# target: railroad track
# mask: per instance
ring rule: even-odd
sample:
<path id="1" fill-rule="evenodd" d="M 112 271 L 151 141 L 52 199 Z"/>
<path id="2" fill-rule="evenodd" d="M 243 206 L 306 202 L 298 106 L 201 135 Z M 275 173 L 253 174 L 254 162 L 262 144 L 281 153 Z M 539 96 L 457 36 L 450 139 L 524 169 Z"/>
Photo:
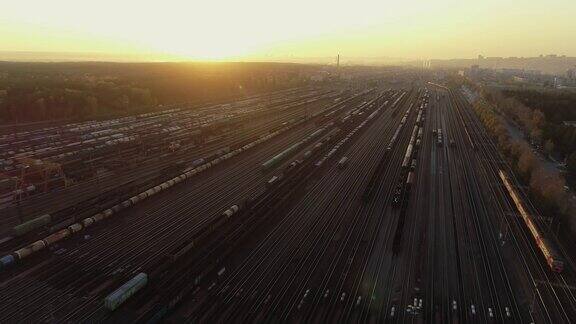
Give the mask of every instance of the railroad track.
<path id="1" fill-rule="evenodd" d="M 137 271 L 128 269 L 140 268 L 150 266 L 155 257 L 151 256 L 144 260 L 142 256 L 146 249 L 153 248 L 153 244 L 161 242 L 163 246 L 170 246 L 170 243 L 179 238 L 177 237 L 171 237 L 178 226 L 187 228 L 191 228 L 186 222 L 181 222 L 171 226 L 167 222 L 160 232 L 153 231 L 154 227 L 146 227 L 146 223 L 139 224 L 139 226 L 130 225 L 130 233 L 123 229 L 121 224 L 117 224 L 114 231 L 94 233 L 97 234 L 106 234 L 107 237 L 102 239 L 98 244 L 94 244 L 92 248 L 81 254 L 85 259 L 87 255 L 91 255 L 89 260 L 93 265 L 89 268 L 82 269 L 90 274 L 90 271 L 102 271 L 98 268 L 103 263 L 109 262 L 103 269 L 107 269 L 104 273 L 97 277 L 92 278 L 94 282 L 100 281 L 116 269 L 125 269 L 124 272 Z M 256 195 L 258 191 L 263 189 L 253 189 L 261 186 L 263 180 L 256 180 L 257 178 L 262 179 L 261 175 L 248 182 L 245 175 L 241 169 L 260 164 L 252 160 L 245 163 L 236 168 L 225 169 L 225 172 L 221 176 L 211 180 L 213 184 L 218 182 L 219 186 L 212 188 L 210 192 L 219 192 L 218 196 L 210 195 L 212 199 L 204 199 L 210 203 L 202 207 L 209 209 L 222 208 L 220 207 L 227 204 L 220 199 L 230 199 L 230 197 L 241 192 L 249 196 Z M 45 278 L 50 280 L 63 281 L 57 285 L 72 285 L 63 293 L 70 294 L 81 285 L 86 287 L 90 285 L 90 280 L 86 277 L 80 276 L 75 280 L 71 280 L 67 281 L 66 276 L 75 274 L 72 271 L 66 272 L 60 269 L 56 262 L 52 262 L 54 268 L 46 267 L 55 279 Z M 132 248 L 121 252 L 127 257 L 122 257 L 122 263 L 118 263 L 110 262 L 110 253 L 105 251 L 110 251 L 106 247 L 122 241 L 126 237 L 130 237 L 134 239 L 132 243 Z M 189 206 L 189 199 L 201 199 L 201 197 L 185 196 L 180 199 L 181 207 L 177 208 L 179 215 L 178 221 L 186 220 L 183 216 L 188 212 L 201 215 L 204 213 L 197 211 L 195 212 L 184 206 Z M 109 288 L 103 289 L 99 287 L 92 287 L 97 293 L 84 302 L 84 308 L 89 308 L 97 302 L 99 294 Z M 221 189 L 234 182 L 243 183 L 252 188 L 252 191 L 246 191 L 246 188 L 239 187 L 237 190 L 230 192 Z M 157 216 L 169 214 L 167 205 L 165 205 L 153 211 L 158 215 L 152 219 L 162 219 Z M 288 142 L 293 141 L 295 136 L 303 136 L 303 131 L 290 136 L 287 140 Z M 50 295 L 35 294 L 38 298 L 35 302 L 39 302 L 41 298 L 46 298 Z M 262 161 L 263 156 L 271 154 L 264 152 L 257 156 L 257 160 Z M 169 248 L 155 252 L 159 255 L 166 252 Z M 39 315 L 31 312 L 28 318 L 34 318 Z M 57 312 L 65 313 L 67 311 L 64 309 L 56 309 Z M 74 258 L 74 256 L 70 256 L 70 262 L 78 262 Z M 171 222 L 175 222 L 175 217 L 171 217 L 167 219 Z M 71 313 L 69 319 L 75 318 L 76 313 Z M 125 275 L 121 275 L 116 281 L 121 281 Z M 278 149 L 273 147 L 266 152 L 270 152 Z M 114 258 L 119 258 L 121 255 L 115 254 Z M 197 227 L 191 227 L 197 229 L 202 223 L 197 224 Z M 140 264 L 141 266 L 137 268 L 134 264 Z M 206 176 L 210 177 L 210 170 Z M 131 218 L 127 214 L 125 218 Z M 146 219 L 152 216 L 146 215 Z M 104 281 L 110 282 L 110 278 Z M 222 197 L 219 199 L 213 199 L 217 197 Z M 32 282 L 22 284 L 33 284 Z M 156 222 L 155 225 L 162 225 Z M 187 234 L 182 234 L 183 238 Z M 111 282 L 110 286 L 115 286 Z M 195 223 L 199 220 L 194 219 Z M 154 236 L 150 235 L 154 232 Z M 163 235 L 163 239 L 159 235 Z M 141 241 L 146 238 L 146 241 Z"/>
<path id="2" fill-rule="evenodd" d="M 0 321 L 41 322 L 236 322 L 478 322 L 569 322 L 576 314 L 576 297 L 569 287 L 573 279 L 572 268 L 561 274 L 550 272 L 520 219 L 514 216 L 515 207 L 500 184 L 498 169 L 511 171 L 475 115 L 458 94 L 447 88 L 429 91 L 418 85 L 409 89 L 344 91 L 301 89 L 278 94 L 263 107 L 250 107 L 266 98 L 256 98 L 228 108 L 243 116 L 239 120 L 254 119 L 252 126 L 234 131 L 238 138 L 220 137 L 201 148 L 164 156 L 190 161 L 225 147 L 241 147 L 267 133 L 282 129 L 279 135 L 213 167 L 170 190 L 162 192 L 42 252 L 32 256 L 0 274 Z M 139 273 L 146 273 L 147 285 L 113 312 L 101 300 Z M 17 247 L 45 233 L 42 229 L 0 246 Z M 165 161 L 159 160 L 147 166 L 150 178 Z M 498 231 L 508 227 L 509 237 L 505 245 Z M 174 117 L 174 110 L 157 118 L 166 121 Z M 114 130 L 129 125 L 130 119 L 120 121 Z M 181 172 L 174 170 L 165 174 L 168 179 Z M 124 153 L 129 158 L 135 151 L 127 147 Z M 68 216 L 63 211 L 57 220 L 65 221 Z M 131 176 L 144 176 L 142 169 Z M 348 163 L 337 163 L 345 155 Z M 129 195 L 143 189 L 136 186 Z M 335 95 L 343 101 L 331 102 Z M 530 306 L 526 296 L 534 296 Z"/>
<path id="3" fill-rule="evenodd" d="M 570 322 L 573 317 L 570 313 L 574 306 L 571 297 L 566 288 L 559 289 L 553 284 L 556 274 L 550 273 L 546 265 L 542 265 L 540 257 L 531 239 L 526 233 L 523 223 L 515 215 L 515 206 L 506 198 L 507 194 L 500 185 L 493 185 L 489 188 L 498 197 L 502 198 L 498 200 L 500 219 L 510 230 L 510 237 L 518 254 L 522 259 L 523 266 L 531 285 L 534 289 L 532 304 L 538 301 L 539 307 L 541 311 L 537 314 L 531 311 L 532 315 L 541 316 L 540 320 L 550 322 L 561 320 Z M 469 121 L 467 125 L 473 127 L 472 135 L 477 142 L 483 144 L 477 145 L 484 158 L 480 160 L 483 165 L 479 170 L 488 183 L 500 183 L 495 175 L 499 169 L 504 169 L 513 174 L 512 170 L 501 156 L 493 141 L 487 134 L 477 118 L 473 114 L 470 108 L 466 109 L 462 99 L 459 95 L 457 101 L 458 106 Z M 537 305 L 529 305 L 530 308 Z"/>
<path id="4" fill-rule="evenodd" d="M 240 290 L 240 288 L 236 289 L 232 288 L 227 289 L 233 292 L 238 291 Z M 267 298 L 265 293 L 262 293 L 263 298 Z M 285 228 L 292 228 L 292 226 L 285 226 Z M 265 258 L 260 258 L 260 260 L 268 260 Z M 282 242 L 282 240 L 280 239 L 276 241 L 278 242 Z M 230 294 L 233 296 L 236 294 L 232 293 Z M 234 282 L 239 281 L 235 279 Z M 226 286 L 226 284 L 222 284 L 225 286 Z M 271 251 L 273 251 L 272 249 Z"/>

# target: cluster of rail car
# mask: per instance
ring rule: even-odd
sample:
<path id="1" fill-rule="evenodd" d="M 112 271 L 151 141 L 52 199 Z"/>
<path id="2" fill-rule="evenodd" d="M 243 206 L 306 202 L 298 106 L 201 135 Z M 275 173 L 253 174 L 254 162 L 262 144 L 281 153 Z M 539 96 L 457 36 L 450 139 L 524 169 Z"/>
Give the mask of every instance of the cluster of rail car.
<path id="1" fill-rule="evenodd" d="M 301 141 L 298 147 L 302 149 L 305 143 L 309 143 L 318 140 L 303 156 L 280 170 L 282 174 L 273 176 L 267 183 L 269 190 L 277 189 L 280 181 L 289 175 L 294 167 L 302 165 L 308 161 L 316 167 L 323 165 L 313 161 L 326 161 L 332 157 L 337 150 L 344 145 L 378 114 L 381 108 L 376 108 L 369 116 L 350 131 L 347 135 L 342 137 L 332 148 L 328 150 L 328 144 L 333 143 L 340 133 L 340 127 L 345 127 L 349 119 L 337 123 L 331 122 L 310 134 Z M 188 253 L 205 242 L 206 238 L 221 229 L 223 225 L 235 215 L 247 209 L 247 203 L 231 205 L 218 217 L 211 221 L 192 237 L 178 246 L 170 256 L 171 262 L 175 262 Z M 104 298 L 104 304 L 107 309 L 114 310 L 149 282 L 149 277 L 147 273 L 141 272 Z M 275 156 L 262 165 L 262 171 L 266 172 L 275 166 L 278 166 L 296 153 L 292 146 Z M 375 108 L 377 98 L 363 104 L 358 110 L 358 116 L 362 115 L 364 111 Z M 167 308 L 173 307 L 173 302 L 169 305 L 165 305 L 155 314 L 155 318 L 163 317 Z M 193 278 L 193 282 L 198 285 L 207 273 L 203 272 L 198 274 Z M 219 267 L 216 275 L 220 276 L 226 269 Z M 347 160 L 339 159 L 338 167 L 345 164 Z M 315 160 L 311 158 L 316 156 L 319 160 Z M 321 133 L 327 133 L 321 138 Z M 182 297 L 175 297 L 177 301 Z M 308 169 L 310 173 L 313 169 Z M 266 193 L 261 194 L 266 197 Z"/>
<path id="2" fill-rule="evenodd" d="M 250 143 L 232 150 L 228 146 L 214 154 L 193 161 L 192 166 L 179 175 L 171 179 L 137 194 L 103 211 L 60 229 L 42 239 L 35 241 L 0 258 L 0 270 L 5 269 L 30 256 L 43 250 L 50 249 L 56 244 L 93 225 L 119 213 L 123 210 L 137 204 L 143 200 L 171 187 L 211 167 L 283 132 L 297 125 L 298 122 L 285 125 L 285 126 L 277 131 L 264 135 Z M 147 274 L 141 274 L 108 296 L 105 303 L 107 308 L 114 309 L 132 294 L 145 285 L 148 279 Z M 53 223 L 53 217 L 49 215 L 44 215 L 14 227 L 12 232 L 16 236 L 21 236 Z M 228 208 L 208 226 L 206 231 L 212 232 L 224 221 L 242 209 L 242 205 L 238 204 Z M 340 128 L 334 127 L 308 152 L 315 151 L 320 152 L 319 148 L 329 143 L 339 133 Z M 377 114 L 378 109 L 365 120 L 335 146 L 329 153 L 336 150 Z M 311 141 L 336 124 L 331 122 L 308 136 L 301 144 Z M 185 244 L 172 258 L 177 258 L 179 253 L 185 253 L 197 244 L 197 239 L 193 239 Z M 340 108 L 344 101 L 324 109 L 309 116 L 305 119 L 315 118 L 327 111 Z M 364 104 L 351 114 L 359 116 L 364 113 L 364 108 L 372 108 L 376 105 L 373 100 Z M 280 157 L 276 157 L 270 165 L 271 167 L 289 156 L 293 152 L 288 152 Z M 345 125 L 349 120 L 343 119 L 337 125 Z M 352 97 L 356 98 L 369 92 L 364 92 Z M 324 159 L 330 158 L 324 155 Z M 285 172 L 289 171 L 288 167 Z"/>
<path id="3" fill-rule="evenodd" d="M 402 201 L 404 196 L 407 199 L 413 184 L 418 155 L 423 138 L 424 123 L 426 114 L 426 108 L 428 104 L 429 93 L 425 89 L 418 111 L 416 122 L 411 134 L 410 140 L 402 161 L 401 169 L 401 173 L 399 177 L 399 181 L 395 189 L 392 204 L 395 208 L 408 202 L 406 201 Z M 389 148 L 391 148 L 397 136 L 410 114 L 411 108 L 405 114 L 393 138 Z"/>
<path id="4" fill-rule="evenodd" d="M 209 155 L 224 147 L 240 148 L 246 144 L 270 133 L 298 126 L 303 122 L 335 107 L 313 106 L 312 114 L 304 110 L 305 105 L 318 100 L 341 103 L 357 96 L 349 91 L 299 89 L 301 91 L 270 95 L 265 101 L 248 100 L 237 102 L 232 105 L 220 105 L 222 109 L 252 111 L 250 115 L 237 118 L 246 118 L 256 113 L 256 117 L 250 128 L 242 127 L 229 128 L 223 134 L 229 134 L 212 144 L 202 143 L 197 146 L 193 143 L 175 152 L 151 155 L 150 160 L 140 161 L 136 158 L 127 160 L 126 164 L 138 161 L 117 172 L 106 172 L 99 174 L 92 180 L 74 184 L 65 190 L 58 190 L 47 194 L 27 196 L 5 205 L 0 202 L 0 213 L 6 212 L 0 221 L 7 226 L 0 227 L 0 234 L 10 235 L 8 229 L 19 223 L 44 214 L 51 214 L 48 221 L 38 227 L 50 226 L 49 233 L 61 229 L 80 219 L 112 206 L 132 196 L 143 189 L 150 188 L 179 174 L 188 166 L 194 167 L 212 159 Z M 218 136 L 212 127 L 204 127 L 201 132 L 208 134 L 206 138 L 214 138 Z M 242 103 L 253 104 L 255 108 L 247 109 Z M 37 222 L 31 222 L 19 228 L 23 229 Z M 146 114 L 147 118 L 158 114 Z M 118 153 L 126 150 L 118 148 Z M 278 104 L 270 103 L 277 100 Z M 105 125 L 119 124 L 116 122 Z M 93 130 L 95 126 L 87 128 Z"/>
<path id="5" fill-rule="evenodd" d="M 320 150 L 334 138 L 338 136 L 342 129 L 346 128 L 353 118 L 362 116 L 368 110 L 375 108 L 380 97 L 367 101 L 362 102 L 358 108 L 351 111 L 344 116 L 339 118 L 337 122 L 329 122 L 300 141 L 279 153 L 261 165 L 263 171 L 266 171 L 278 165 L 296 152 L 306 147 L 306 144 L 313 142 L 316 138 L 320 138 L 323 133 L 325 133 L 320 141 L 304 152 L 301 159 L 297 159 L 291 163 L 285 168 L 284 172 L 288 172 L 293 168 L 304 160 L 313 155 L 314 152 Z M 315 167 L 322 167 L 326 161 L 330 159 L 358 132 L 378 114 L 382 107 L 386 105 L 389 101 L 386 101 L 377 108 L 364 120 L 355 127 L 345 136 L 344 136 L 321 156 L 314 164 Z M 267 183 L 269 187 L 274 184 L 284 176 L 282 175 L 273 175 Z M 338 165 L 342 168 L 346 165 L 348 158 L 344 158 L 340 160 Z M 328 115 L 332 116 L 334 111 L 338 111 L 342 108 L 338 108 L 325 115 L 324 118 Z"/>
<path id="6" fill-rule="evenodd" d="M 185 169 L 183 173 L 171 179 L 146 190 L 107 209 L 90 217 L 85 218 L 81 221 L 68 226 L 62 229 L 28 245 L 0 258 L 0 270 L 28 257 L 33 254 L 43 250 L 71 236 L 96 223 L 100 222 L 141 201 L 205 171 L 206 170 L 238 154 L 272 138 L 294 126 L 292 125 L 263 136 L 256 140 L 243 146 L 233 150 L 227 147 L 209 156 L 195 160 L 190 168 Z M 43 215 L 14 227 L 12 232 L 16 236 L 20 236 L 48 224 L 52 221 L 52 215 Z"/>
<path id="7" fill-rule="evenodd" d="M 276 136 L 305 122 L 329 111 L 340 109 L 348 101 L 371 92 L 365 91 L 352 96 L 346 100 L 338 101 L 334 104 L 301 119 L 287 123 L 283 123 L 281 128 L 269 133 L 262 135 L 253 141 L 231 150 L 230 147 L 225 147 L 207 156 L 192 161 L 189 168 L 184 169 L 182 173 L 169 180 L 154 186 L 90 217 L 86 217 L 81 221 L 68 225 L 45 237 L 0 258 L 0 270 L 28 257 L 53 245 L 92 225 L 110 217 L 127 208 L 136 204 L 141 201 L 173 186 L 210 168 L 215 165 Z M 13 227 L 12 234 L 17 237 L 46 226 L 56 221 L 52 215 L 45 214 Z M 322 133 L 327 127 L 331 127 L 334 123 L 330 123 L 311 134 L 306 138 L 279 154 L 263 165 L 263 169 L 273 166 L 287 157 L 293 152 L 294 148 L 314 139 Z"/>
<path id="8" fill-rule="evenodd" d="M 112 170 L 122 164 L 118 160 L 131 162 L 151 159 L 159 153 L 169 153 L 180 150 L 184 150 L 219 140 L 227 132 L 237 128 L 249 115 L 269 113 L 267 109 L 261 104 L 264 96 L 255 96 L 230 104 L 209 104 L 199 107 L 189 104 L 174 105 L 161 111 L 101 121 L 91 121 L 48 127 L 40 129 L 0 135 L 0 173 L 3 177 L 16 179 L 45 163 L 53 163 L 61 167 L 67 179 L 76 182 L 93 177 L 97 171 Z M 280 105 L 296 98 L 305 103 L 322 98 L 323 91 L 308 91 L 304 96 L 301 89 L 292 89 L 275 93 L 266 101 L 266 105 Z M 2 201 L 9 202 L 17 196 L 34 194 L 40 192 L 39 187 L 34 185 L 36 179 L 24 179 L 17 186 L 15 181 L 0 191 Z M 42 190 L 49 190 L 65 186 L 65 181 L 60 177 L 58 180 L 50 180 L 50 187 Z"/>
<path id="9" fill-rule="evenodd" d="M 351 138 L 371 121 L 380 111 L 387 103 L 387 100 L 384 104 L 375 109 L 367 118 L 354 128 L 344 137 L 339 141 L 323 156 L 315 163 L 315 166 L 320 167 L 324 165 L 324 163 L 337 153 Z M 375 108 L 378 98 L 366 103 L 359 108 L 353 111 L 348 115 L 343 118 L 341 122 L 343 123 L 349 120 L 349 117 L 362 115 L 365 108 Z M 339 167 L 343 167 L 347 162 L 348 158 L 344 158 L 339 161 Z"/>
<path id="10" fill-rule="evenodd" d="M 375 189 L 382 176 L 385 167 L 389 159 L 390 154 L 394 145 L 397 141 L 398 137 L 403 126 L 407 120 L 407 114 L 403 116 L 400 124 L 395 131 L 384 153 L 372 175 L 366 187 L 362 196 L 364 203 L 367 203 L 372 197 L 374 193 Z M 390 108 L 392 111 L 392 116 L 395 116 L 398 112 L 400 106 L 399 104 L 408 97 L 406 91 L 403 91 L 394 93 L 389 100 L 394 100 L 390 106 Z M 386 105 L 388 102 L 386 100 Z"/>
<path id="11" fill-rule="evenodd" d="M 414 187 L 416 167 L 419 153 L 423 138 L 423 129 L 429 97 L 428 89 L 424 89 L 418 109 L 417 119 L 411 134 L 409 142 L 403 158 L 398 182 L 395 188 L 391 203 L 394 208 L 400 208 L 400 213 L 397 226 L 394 235 L 392 247 L 393 253 L 397 254 L 400 249 L 400 245 L 404 224 L 412 187 Z M 412 107 L 410 107 L 403 118 L 400 127 L 403 127 L 410 115 Z"/>

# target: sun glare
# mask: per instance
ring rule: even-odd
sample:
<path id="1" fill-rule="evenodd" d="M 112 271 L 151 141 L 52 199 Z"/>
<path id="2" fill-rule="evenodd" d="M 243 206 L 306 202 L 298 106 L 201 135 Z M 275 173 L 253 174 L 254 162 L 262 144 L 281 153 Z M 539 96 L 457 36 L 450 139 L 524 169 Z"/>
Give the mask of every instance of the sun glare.
<path id="1" fill-rule="evenodd" d="M 537 55 L 555 45 L 554 50 L 560 52 L 574 52 L 574 42 L 557 41 L 569 38 L 576 25 L 571 17 L 575 4 L 562 0 L 549 2 L 544 11 L 536 0 L 527 0 L 510 14 L 501 0 L 486 0 L 473 6 L 458 0 L 408 0 L 401 2 L 362 0 L 354 4 L 344 5 L 327 0 L 279 2 L 259 0 L 231 1 L 223 0 L 201 1 L 166 0 L 162 2 L 126 0 L 122 1 L 105 0 L 94 2 L 64 0 L 44 1 L 24 0 L 4 3 L 0 15 L 0 42 L 4 51 L 56 51 L 143 54 L 156 58 L 203 60 L 234 60 L 297 57 L 311 57 L 332 56 L 338 51 L 345 56 L 368 57 L 382 56 L 412 58 L 423 57 L 473 57 L 482 52 L 486 54 L 493 52 L 503 55 Z M 543 42 L 531 42 L 532 37 L 539 37 L 538 30 L 534 31 L 534 24 L 523 18 L 539 14 L 540 24 L 554 33 L 546 33 Z M 509 45 L 504 49 L 499 45 L 503 42 Z"/>

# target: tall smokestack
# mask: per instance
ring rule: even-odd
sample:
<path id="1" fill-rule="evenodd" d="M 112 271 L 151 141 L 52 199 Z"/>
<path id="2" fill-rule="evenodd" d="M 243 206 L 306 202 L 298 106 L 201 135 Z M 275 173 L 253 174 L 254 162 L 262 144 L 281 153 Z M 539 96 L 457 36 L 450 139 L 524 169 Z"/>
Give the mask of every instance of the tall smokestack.
<path id="1" fill-rule="evenodd" d="M 337 70 L 339 67 L 339 56 L 340 56 L 338 53 L 337 58 Z"/>

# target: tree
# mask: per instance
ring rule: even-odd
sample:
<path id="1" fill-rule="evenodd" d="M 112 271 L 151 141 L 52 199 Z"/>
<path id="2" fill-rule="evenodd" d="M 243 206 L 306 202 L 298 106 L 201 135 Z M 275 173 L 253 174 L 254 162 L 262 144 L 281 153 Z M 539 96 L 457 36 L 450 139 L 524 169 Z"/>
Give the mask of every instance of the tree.
<path id="1" fill-rule="evenodd" d="M 44 98 L 40 98 L 35 101 L 35 119 L 40 120 L 44 120 L 46 115 L 46 106 Z"/>
<path id="2" fill-rule="evenodd" d="M 566 160 L 567 171 L 574 175 L 575 173 L 576 175 L 576 152 L 574 152 L 570 154 Z"/>
<path id="3" fill-rule="evenodd" d="M 530 136 L 531 140 L 539 144 L 541 143 L 542 137 L 542 131 L 539 129 L 532 129 L 530 133 Z"/>
<path id="4" fill-rule="evenodd" d="M 96 97 L 92 96 L 88 96 L 87 98 L 86 96 L 86 104 L 85 102 L 86 108 L 86 112 L 90 115 L 94 115 L 98 110 L 98 100 Z"/>
<path id="5" fill-rule="evenodd" d="M 539 110 L 534 110 L 532 114 L 532 127 L 535 128 L 540 129 L 545 126 L 546 120 L 545 115 Z"/>
<path id="6" fill-rule="evenodd" d="M 537 159 L 536 158 L 530 149 L 528 145 L 522 145 L 521 151 L 518 163 L 518 169 L 529 179 L 530 175 L 531 177 L 532 172 L 536 167 L 537 163 Z"/>
<path id="7" fill-rule="evenodd" d="M 546 141 L 544 147 L 545 150 L 548 155 L 552 154 L 552 153 L 554 149 L 554 143 L 549 139 L 547 140 Z"/>

